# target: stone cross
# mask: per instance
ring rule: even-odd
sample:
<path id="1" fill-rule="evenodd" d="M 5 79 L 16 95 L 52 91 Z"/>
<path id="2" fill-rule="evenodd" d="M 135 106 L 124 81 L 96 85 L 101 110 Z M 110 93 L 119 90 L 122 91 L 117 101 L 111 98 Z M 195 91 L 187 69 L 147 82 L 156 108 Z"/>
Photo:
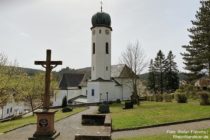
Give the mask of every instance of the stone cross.
<path id="1" fill-rule="evenodd" d="M 50 77 L 52 69 L 56 67 L 58 65 L 62 65 L 62 61 L 51 61 L 51 50 L 47 50 L 46 53 L 47 53 L 46 60 L 47 61 L 35 61 L 35 65 L 40 65 L 46 69 L 45 78 L 45 89 L 44 98 L 43 105 L 43 109 L 47 111 L 49 109 L 50 103 L 50 83 L 51 79 L 50 81 L 51 75 Z"/>

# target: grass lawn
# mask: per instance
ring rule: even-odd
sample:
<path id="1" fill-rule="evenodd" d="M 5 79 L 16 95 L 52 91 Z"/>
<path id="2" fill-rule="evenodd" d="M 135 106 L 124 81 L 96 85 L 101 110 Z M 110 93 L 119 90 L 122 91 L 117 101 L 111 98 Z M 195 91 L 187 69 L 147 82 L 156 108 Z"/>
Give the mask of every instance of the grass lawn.
<path id="1" fill-rule="evenodd" d="M 0 133 L 3 133 L 10 130 L 26 125 L 32 123 L 36 123 L 36 115 L 32 116 L 31 116 L 20 119 L 15 120 L 11 121 L 5 122 L 0 123 Z M 56 122 L 57 121 L 62 119 L 71 115 L 82 111 L 86 109 L 84 107 L 82 108 L 74 108 L 72 112 L 63 113 L 60 109 L 57 113 L 56 111 L 55 117 Z"/>
<path id="2" fill-rule="evenodd" d="M 130 138 L 114 139 L 115 140 L 174 140 L 179 138 L 173 138 L 173 134 L 160 134 L 160 135 L 144 136 L 142 136 Z M 206 134 L 191 134 L 193 133 L 189 134 L 174 134 L 179 136 L 183 137 L 179 139 L 184 140 L 189 140 L 189 138 L 187 139 L 182 136 L 201 136 L 201 138 L 192 138 L 190 139 L 197 140 L 206 140 L 210 138 L 210 127 L 209 129 L 203 130 Z"/>
<path id="3" fill-rule="evenodd" d="M 210 106 L 200 106 L 198 101 L 190 101 L 186 104 L 179 104 L 175 102 L 170 103 L 160 102 L 142 102 L 140 106 L 135 106 L 135 109 L 125 110 L 122 109 L 122 105 L 118 104 L 116 104 L 112 105 L 110 109 L 111 109 L 112 123 L 113 129 L 132 128 L 157 124 L 161 124 L 171 122 L 181 121 L 194 119 L 205 118 L 210 117 Z"/>

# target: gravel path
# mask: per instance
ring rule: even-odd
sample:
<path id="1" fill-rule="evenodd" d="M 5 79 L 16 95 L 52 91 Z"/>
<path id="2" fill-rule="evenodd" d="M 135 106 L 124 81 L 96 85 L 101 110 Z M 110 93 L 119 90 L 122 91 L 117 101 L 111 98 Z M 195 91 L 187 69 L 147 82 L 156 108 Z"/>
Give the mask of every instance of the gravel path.
<path id="1" fill-rule="evenodd" d="M 167 134 L 167 131 L 170 130 L 178 131 L 179 130 L 198 130 L 203 129 L 210 128 L 210 120 L 207 120 L 203 121 L 195 122 L 180 124 L 165 126 L 158 127 L 152 128 L 141 129 L 137 130 L 125 131 L 116 132 L 112 133 L 112 138 L 115 139 L 129 137 L 134 137 L 150 135 Z"/>
<path id="2" fill-rule="evenodd" d="M 86 110 L 72 116 L 67 118 L 60 121 L 55 124 L 55 129 L 59 132 L 61 132 L 60 136 L 55 140 L 74 140 L 75 134 L 76 134 L 80 131 L 81 127 L 81 115 L 84 114 L 91 114 L 96 112 L 97 108 L 98 107 L 90 107 L 90 108 Z M 36 126 L 34 125 L 31 125 L 21 128 L 18 129 L 2 135 L 0 135 L 0 140 L 27 140 L 29 136 L 30 137 L 32 136 L 36 129 Z"/>

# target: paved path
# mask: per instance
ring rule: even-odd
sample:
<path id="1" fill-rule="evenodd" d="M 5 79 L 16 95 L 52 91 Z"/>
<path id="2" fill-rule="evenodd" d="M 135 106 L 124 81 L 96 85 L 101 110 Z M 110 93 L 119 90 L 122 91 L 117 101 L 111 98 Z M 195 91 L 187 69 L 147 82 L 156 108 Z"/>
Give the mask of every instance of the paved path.
<path id="1" fill-rule="evenodd" d="M 175 130 L 173 131 L 182 130 L 196 130 L 210 128 L 210 120 L 207 120 L 203 121 L 195 122 L 180 124 L 165 126 L 158 127 L 152 128 L 141 129 L 137 130 L 125 131 L 116 132 L 112 133 L 112 138 L 115 139 L 129 137 L 135 137 L 149 135 L 150 135 L 167 134 L 167 130 Z"/>
<path id="2" fill-rule="evenodd" d="M 157 127 L 153 128 L 140 129 L 138 130 L 126 131 L 116 132 L 112 133 L 112 138 L 114 139 L 119 138 L 132 137 L 148 135 L 166 134 L 167 129 L 168 130 L 196 130 L 201 129 L 210 128 L 210 120 L 206 120 L 206 121 L 195 122 L 182 124 L 173 125 Z M 55 124 L 55 127 L 58 132 L 61 132 L 61 135 L 55 140 L 74 140 L 74 135 L 81 131 L 85 132 L 86 130 L 82 127 L 81 122 L 81 115 L 84 114 L 88 114 L 95 113 L 97 109 L 97 107 L 90 107 L 89 109 L 67 118 L 60 121 Z M 30 126 L 23 127 L 5 134 L 1 135 L 0 136 L 0 140 L 27 140 L 27 138 L 32 136 L 36 129 L 36 125 L 28 125 Z M 97 132 L 98 127 L 94 128 L 93 126 L 92 130 L 87 130 Z"/>
<path id="3" fill-rule="evenodd" d="M 55 124 L 55 129 L 59 132 L 61 132 L 60 136 L 55 140 L 74 140 L 75 134 L 76 134 L 80 131 L 81 127 L 81 115 L 84 114 L 88 114 L 95 113 L 97 109 L 97 107 L 90 107 L 90 108 L 84 111 L 67 118 L 60 121 Z M 0 135 L 0 140 L 27 140 L 27 138 L 32 136 L 36 129 L 36 126 L 34 125 L 31 125 L 21 128 L 18 129 L 2 135 Z"/>

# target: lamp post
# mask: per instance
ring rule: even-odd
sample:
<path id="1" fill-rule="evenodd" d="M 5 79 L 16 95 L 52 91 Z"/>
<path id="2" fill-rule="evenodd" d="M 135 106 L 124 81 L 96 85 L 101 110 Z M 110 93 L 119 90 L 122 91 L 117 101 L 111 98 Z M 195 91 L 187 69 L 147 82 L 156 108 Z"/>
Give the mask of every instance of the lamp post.
<path id="1" fill-rule="evenodd" d="M 107 102 L 108 105 L 108 92 L 106 92 Z"/>
<path id="2" fill-rule="evenodd" d="M 99 102 L 103 101 L 101 99 L 102 93 L 100 93 L 100 98 Z"/>

